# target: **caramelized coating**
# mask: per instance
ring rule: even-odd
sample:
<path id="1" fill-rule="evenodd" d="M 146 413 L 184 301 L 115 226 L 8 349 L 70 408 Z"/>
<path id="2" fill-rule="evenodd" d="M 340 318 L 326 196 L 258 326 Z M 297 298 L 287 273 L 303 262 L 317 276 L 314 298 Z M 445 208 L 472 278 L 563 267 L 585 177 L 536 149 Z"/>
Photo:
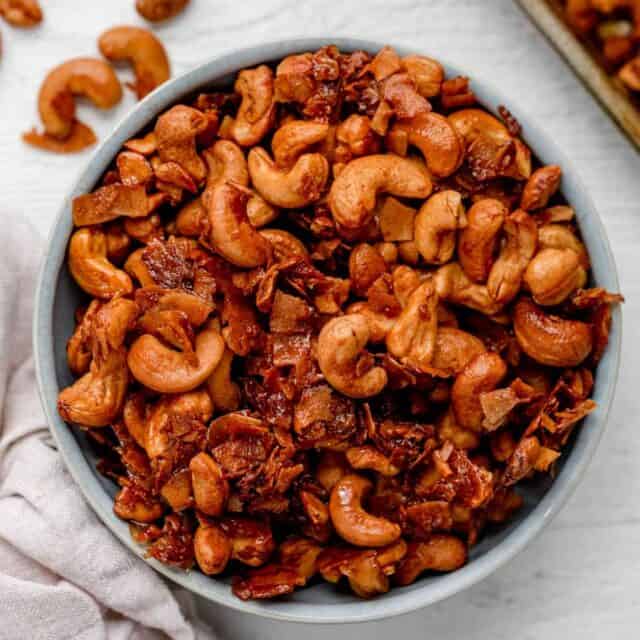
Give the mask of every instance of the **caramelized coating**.
<path id="1" fill-rule="evenodd" d="M 623 299 L 600 288 L 586 289 L 590 260 L 571 207 L 561 199 L 559 166 L 538 167 L 508 109 L 499 110 L 505 124 L 479 106 L 467 78 L 447 78 L 439 62 L 419 56 L 401 57 L 389 46 L 376 55 L 325 48 L 240 72 L 233 91 L 215 91 L 171 107 L 124 146 L 93 191 L 74 198 L 67 266 L 90 300 L 76 312 L 76 327 L 67 344 L 67 360 L 76 382 L 60 392 L 58 410 L 63 419 L 90 432 L 100 444 L 100 469 L 119 485 L 113 508 L 153 559 L 187 570 L 195 565 L 207 576 L 229 575 L 233 594 L 244 600 L 285 596 L 317 579 L 346 584 L 360 597 L 370 598 L 416 580 L 424 572 L 451 572 L 463 565 L 487 523 L 502 527 L 523 503 L 515 484 L 553 472 L 572 431 L 593 409 L 594 368 L 606 349 L 614 304 Z"/>

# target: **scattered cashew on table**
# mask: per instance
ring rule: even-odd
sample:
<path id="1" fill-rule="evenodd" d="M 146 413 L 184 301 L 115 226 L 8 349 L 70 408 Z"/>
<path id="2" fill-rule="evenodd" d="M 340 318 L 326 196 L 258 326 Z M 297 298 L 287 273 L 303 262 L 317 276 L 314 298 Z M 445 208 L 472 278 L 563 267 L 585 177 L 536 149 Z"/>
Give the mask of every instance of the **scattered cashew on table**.
<path id="1" fill-rule="evenodd" d="M 591 412 L 595 368 L 607 345 L 612 307 L 622 296 L 589 286 L 589 257 L 570 206 L 561 198 L 561 167 L 538 165 L 511 115 L 503 122 L 476 103 L 468 78 L 446 78 L 439 62 L 420 56 L 400 57 L 388 46 L 374 56 L 327 47 L 240 72 L 230 90 L 204 93 L 166 110 L 139 136 L 127 141 L 94 189 L 73 199 L 68 259 L 70 274 L 89 299 L 78 311 L 66 355 L 76 381 L 59 394 L 58 413 L 100 444 L 119 488 L 113 507 L 151 557 L 186 570 L 195 565 L 207 576 L 232 575 L 234 594 L 242 599 L 279 597 L 317 580 L 346 583 L 359 597 L 372 597 L 416 580 L 425 572 L 451 572 L 462 566 L 487 525 L 507 522 L 522 504 L 517 483 L 550 472 L 580 420 Z M 105 61 L 80 59 L 54 72 L 43 88 L 43 122 L 50 138 L 66 145 L 74 136 L 73 97 L 82 93 L 104 107 L 119 97 L 120 85 Z M 128 27 L 116 27 L 100 39 L 105 56 L 133 61 L 139 93 L 161 78 L 145 65 L 159 53 L 153 40 Z"/>

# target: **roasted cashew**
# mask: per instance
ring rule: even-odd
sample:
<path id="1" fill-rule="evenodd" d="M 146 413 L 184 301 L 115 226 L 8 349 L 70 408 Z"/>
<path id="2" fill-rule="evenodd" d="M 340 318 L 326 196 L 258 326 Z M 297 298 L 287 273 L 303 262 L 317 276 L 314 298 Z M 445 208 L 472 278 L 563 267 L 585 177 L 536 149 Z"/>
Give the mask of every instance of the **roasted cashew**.
<path id="1" fill-rule="evenodd" d="M 386 519 L 374 516 L 366 512 L 363 507 L 362 502 L 365 496 L 372 488 L 372 482 L 361 476 L 352 474 L 344 477 L 335 484 L 331 491 L 329 509 L 332 522 L 338 534 L 346 541 L 356 546 L 363 547 L 381 547 L 392 543 L 399 539 L 401 534 L 400 526 Z"/>
<path id="2" fill-rule="evenodd" d="M 585 322 L 563 318 L 547 313 L 528 298 L 521 298 L 515 305 L 513 313 L 513 324 L 515 335 L 520 346 L 527 355 L 537 362 L 554 367 L 574 367 L 584 361 L 591 351 L 593 346 L 593 338 L 590 325 Z"/>
<path id="3" fill-rule="evenodd" d="M 392 135 L 400 131 L 406 132 L 408 144 L 417 147 L 423 155 L 428 168 L 433 175 L 440 177 L 446 177 L 454 173 L 460 166 L 464 158 L 465 149 L 463 140 L 456 130 L 446 117 L 436 113 L 428 112 L 417 116 L 409 121 L 398 121 L 391 130 Z"/>
<path id="4" fill-rule="evenodd" d="M 349 305 L 346 310 L 346 314 L 354 314 L 363 315 L 367 320 L 370 333 L 369 342 L 376 343 L 384 342 L 389 332 L 393 327 L 396 321 L 397 316 L 384 314 L 382 311 L 373 310 L 367 302 L 361 301 Z"/>
<path id="5" fill-rule="evenodd" d="M 435 349 L 438 319 L 437 311 L 438 303 L 438 297 L 433 279 L 431 277 L 412 292 L 406 305 L 398 317 L 386 337 L 386 345 L 389 352 L 404 363 L 421 371 L 428 371 L 431 365 Z"/>
<path id="6" fill-rule="evenodd" d="M 98 300 L 93 299 L 83 314 L 82 318 L 78 320 L 73 334 L 67 343 L 67 361 L 69 368 L 75 376 L 80 376 L 86 373 L 89 369 L 92 358 L 92 346 L 93 324 L 98 312 L 102 306 L 102 302 Z"/>
<path id="7" fill-rule="evenodd" d="M 538 228 L 538 246 L 540 251 L 547 248 L 562 249 L 571 249 L 577 253 L 580 259 L 581 266 L 585 269 L 589 269 L 589 258 L 585 246 L 571 230 L 570 228 L 562 224 L 546 224 Z"/>
<path id="8" fill-rule="evenodd" d="M 337 144 L 334 154 L 335 161 L 340 162 L 349 162 L 352 158 L 380 152 L 380 140 L 376 134 L 372 127 L 372 123 L 367 116 L 356 114 L 351 114 L 337 126 L 335 133 L 335 137 Z"/>
<path id="9" fill-rule="evenodd" d="M 576 289 L 581 288 L 586 284 L 587 276 L 585 269 L 581 266 L 579 255 L 571 249 L 554 249 L 550 248 L 539 251 L 529 264 L 524 275 L 524 281 L 536 303 L 545 306 L 559 304 L 568 298 Z"/>
<path id="10" fill-rule="evenodd" d="M 343 453 L 331 450 L 323 450 L 317 464 L 315 476 L 318 481 L 327 491 L 331 491 L 334 486 L 341 478 L 350 473 L 350 467 Z"/>
<path id="11" fill-rule="evenodd" d="M 214 406 L 217 411 L 229 412 L 237 410 L 240 406 L 241 394 L 239 386 L 231 379 L 231 368 L 234 353 L 229 349 L 225 347 L 224 353 L 216 368 L 207 381 L 207 388 Z"/>
<path id="12" fill-rule="evenodd" d="M 289 232 L 279 229 L 261 229 L 259 232 L 272 246 L 274 257 L 279 261 L 292 257 L 307 258 L 308 252 L 303 242 Z"/>
<path id="13" fill-rule="evenodd" d="M 130 294 L 133 289 L 133 284 L 127 273 L 115 267 L 107 258 L 107 239 L 104 232 L 96 228 L 85 228 L 77 231 L 72 235 L 69 245 L 68 265 L 70 272 L 74 279 L 83 290 L 96 298 L 109 299 L 118 294 Z"/>
<path id="14" fill-rule="evenodd" d="M 431 98 L 439 95 L 442 83 L 444 80 L 444 70 L 441 64 L 435 60 L 421 55 L 411 55 L 403 57 L 401 61 L 402 66 L 413 81 L 420 95 L 426 98 Z"/>
<path id="15" fill-rule="evenodd" d="M 373 446 L 369 445 L 350 447 L 345 453 L 347 460 L 352 467 L 357 470 L 368 469 L 372 470 L 383 476 L 390 477 L 394 476 L 400 473 L 400 469 L 391 463 L 390 459 Z"/>
<path id="16" fill-rule="evenodd" d="M 200 452 L 190 460 L 189 465 L 191 476 L 195 506 L 202 512 L 210 516 L 220 516 L 225 510 L 229 494 L 229 485 L 219 464 L 205 452 Z"/>
<path id="17" fill-rule="evenodd" d="M 432 362 L 432 367 L 451 375 L 456 375 L 462 371 L 470 361 L 487 350 L 480 339 L 467 332 L 451 327 L 438 327 Z"/>
<path id="18" fill-rule="evenodd" d="M 352 314 L 332 319 L 322 328 L 318 340 L 318 364 L 327 381 L 338 391 L 351 398 L 364 398 L 374 396 L 381 392 L 387 382 L 387 374 L 382 367 L 373 366 L 373 362 L 366 362 L 372 358 L 364 349 L 370 337 L 369 323 L 364 315 Z"/>
<path id="19" fill-rule="evenodd" d="M 73 221 L 76 226 L 85 226 L 103 223 L 122 216 L 136 218 L 146 217 L 148 213 L 148 199 L 144 185 L 126 185 L 118 183 L 101 187 L 90 193 L 77 196 L 72 200 L 72 209 Z"/>
<path id="20" fill-rule="evenodd" d="M 208 191 L 204 201 L 207 207 L 209 227 L 209 239 L 213 248 L 231 263 L 241 268 L 253 268 L 266 263 L 271 253 L 270 243 L 250 224 L 246 211 L 246 207 L 249 195 L 245 191 L 232 183 L 223 183 Z"/>
<path id="21" fill-rule="evenodd" d="M 268 523 L 241 517 L 228 517 L 220 520 L 220 525 L 225 534 L 230 538 L 232 545 L 232 558 L 252 567 L 260 566 L 266 562 L 275 549 L 275 543 L 271 529 Z"/>
<path id="22" fill-rule="evenodd" d="M 502 309 L 503 305 L 495 301 L 489 294 L 486 286 L 473 283 L 468 277 L 457 262 L 451 262 L 439 268 L 434 277 L 436 284 L 437 293 L 442 300 L 469 307 L 488 315 L 494 315 Z"/>
<path id="23" fill-rule="evenodd" d="M 152 335 L 144 334 L 131 345 L 127 361 L 132 374 L 141 384 L 161 393 L 179 393 L 189 391 L 200 385 L 213 373 L 224 353 L 224 341 L 216 329 L 205 327 L 197 336 L 195 342 L 195 354 L 198 362 L 194 364 L 188 359 L 187 355 L 169 348 Z"/>
<path id="24" fill-rule="evenodd" d="M 153 176 L 153 171 L 149 162 L 144 155 L 133 151 L 126 150 L 119 153 L 116 159 L 116 164 L 120 180 L 123 184 L 132 186 L 140 184 L 144 185 L 148 183 Z"/>
<path id="25" fill-rule="evenodd" d="M 101 35 L 98 41 L 100 51 L 109 61 L 129 61 L 133 66 L 136 81 L 132 86 L 136 93 L 139 100 L 170 78 L 170 66 L 164 47 L 152 32 L 138 27 L 128 26 L 119 26 L 108 30 Z"/>
<path id="26" fill-rule="evenodd" d="M 243 147 L 248 147 L 258 144 L 274 125 L 275 117 L 274 86 L 273 72 L 265 64 L 253 69 L 244 70 L 239 73 L 234 86 L 236 92 L 241 95 L 242 99 L 237 115 L 230 128 L 230 132 L 234 140 Z"/>
<path id="27" fill-rule="evenodd" d="M 334 218 L 339 225 L 349 229 L 364 227 L 372 216 L 376 205 L 376 197 L 382 193 L 388 193 L 400 197 L 425 198 L 432 192 L 432 184 L 428 172 L 420 165 L 410 160 L 389 154 L 383 155 L 375 154 L 350 161 L 333 183 L 329 195 L 329 204 Z"/>
<path id="28" fill-rule="evenodd" d="M 139 14 L 148 21 L 155 22 L 166 20 L 173 17 L 182 12 L 189 2 L 189 0 L 136 0 L 136 9 Z"/>
<path id="29" fill-rule="evenodd" d="M 272 141 L 273 156 L 277 167 L 288 168 L 294 164 L 300 155 L 313 145 L 318 143 L 325 139 L 329 131 L 329 124 L 310 121 L 293 120 L 281 126 L 274 135 Z"/>
<path id="30" fill-rule="evenodd" d="M 475 283 L 486 283 L 493 263 L 497 239 L 508 212 L 507 208 L 498 200 L 487 198 L 474 203 L 467 213 L 468 224 L 462 231 L 458 239 L 458 257 L 460 264 L 468 277 Z"/>
<path id="31" fill-rule="evenodd" d="M 248 156 L 248 166 L 253 186 L 266 201 L 278 207 L 287 208 L 301 208 L 318 200 L 321 196 L 329 175 L 329 166 L 325 157 L 318 153 L 309 153 L 301 155 L 290 169 L 286 171 L 278 168 L 265 150 L 259 147 L 251 149 Z"/>
<path id="32" fill-rule="evenodd" d="M 207 181 L 207 187 L 212 187 L 226 181 L 234 182 L 246 188 L 249 183 L 249 176 L 246 159 L 242 150 L 235 142 L 228 140 L 218 140 L 212 145 L 206 149 L 202 153 L 208 168 Z"/>
<path id="33" fill-rule="evenodd" d="M 232 548 L 231 541 L 218 524 L 211 523 L 201 524 L 197 529 L 194 536 L 194 550 L 196 561 L 202 572 L 208 575 L 216 575 L 223 572 L 231 558 Z"/>
<path id="34" fill-rule="evenodd" d="M 487 283 L 487 289 L 492 299 L 501 304 L 506 304 L 514 299 L 521 287 L 523 275 L 537 248 L 537 226 L 532 217 L 523 210 L 517 210 L 506 218 L 503 228 L 506 235 L 506 242 L 490 271 Z"/>
<path id="35" fill-rule="evenodd" d="M 41 22 L 43 16 L 42 11 L 37 0 L 0 0 L 0 15 L 10 24 L 17 27 L 27 28 L 35 26 Z"/>
<path id="36" fill-rule="evenodd" d="M 408 585 L 415 581 L 420 574 L 427 570 L 438 571 L 454 571 L 463 565 L 467 558 L 467 550 L 463 542 L 454 536 L 450 535 L 434 534 L 425 542 L 409 542 L 406 554 L 397 568 L 395 575 L 395 582 L 400 585 Z"/>
<path id="37" fill-rule="evenodd" d="M 184 105 L 176 105 L 158 117 L 154 130 L 159 158 L 163 162 L 175 162 L 191 175 L 197 183 L 201 183 L 207 175 L 207 169 L 204 162 L 197 152 L 196 145 L 196 136 L 206 130 L 208 125 L 207 120 L 202 112 Z"/>
<path id="38" fill-rule="evenodd" d="M 121 85 L 111 66 L 102 60 L 91 58 L 75 58 L 56 67 L 47 75 L 40 89 L 38 100 L 39 113 L 44 127 L 44 134 L 31 133 L 26 141 L 36 141 L 40 138 L 51 138 L 62 141 L 69 138 L 74 133 L 75 113 L 75 96 L 82 95 L 91 100 L 96 107 L 103 109 L 109 109 L 119 102 L 122 96 Z M 88 140 L 94 135 L 89 128 L 90 136 L 82 134 L 80 138 Z M 78 137 L 77 130 L 74 136 Z M 86 129 L 86 125 L 81 125 Z"/>
<path id="39" fill-rule="evenodd" d="M 536 170 L 529 178 L 523 190 L 520 205 L 523 210 L 529 211 L 546 207 L 549 200 L 559 188 L 562 174 L 561 169 L 558 165 L 548 165 Z"/>
<path id="40" fill-rule="evenodd" d="M 426 262 L 430 264 L 444 264 L 451 259 L 455 250 L 458 229 L 464 229 L 467 222 L 460 192 L 449 190 L 444 190 L 432 195 L 422 206 L 415 219 L 414 236 L 414 241 L 418 250 Z"/>
<path id="41" fill-rule="evenodd" d="M 150 287 L 156 285 L 155 279 L 152 276 L 143 260 L 143 255 L 146 248 L 139 248 L 130 254 L 124 264 L 124 271 L 137 280 L 142 287 Z"/>
<path id="42" fill-rule="evenodd" d="M 178 212 L 175 221 L 176 228 L 177 233 L 183 236 L 197 238 L 202 234 L 206 227 L 207 212 L 201 198 L 197 197 L 183 205 Z"/>
<path id="43" fill-rule="evenodd" d="M 470 361 L 457 376 L 451 390 L 451 404 L 456 420 L 460 426 L 477 432 L 481 431 L 484 414 L 480 401 L 480 394 L 494 390 L 505 376 L 507 372 L 507 364 L 494 352 L 483 352 Z"/>
<path id="44" fill-rule="evenodd" d="M 381 275 L 387 272 L 387 265 L 380 253 L 372 246 L 366 243 L 360 243 L 351 252 L 349 258 L 349 277 L 351 282 L 351 286 L 355 294 L 362 297 L 366 295 L 368 289 Z"/>
<path id="45" fill-rule="evenodd" d="M 393 269 L 392 278 L 393 293 L 402 308 L 406 307 L 410 296 L 413 292 L 421 283 L 424 279 L 424 274 L 417 270 L 406 265 L 398 265 Z"/>
<path id="46" fill-rule="evenodd" d="M 121 348 L 110 351 L 100 360 L 94 358 L 89 371 L 72 385 L 60 392 L 58 399 L 58 412 L 65 421 L 89 427 L 97 427 L 108 426 L 118 417 L 122 410 L 129 381 L 125 348 Z"/>

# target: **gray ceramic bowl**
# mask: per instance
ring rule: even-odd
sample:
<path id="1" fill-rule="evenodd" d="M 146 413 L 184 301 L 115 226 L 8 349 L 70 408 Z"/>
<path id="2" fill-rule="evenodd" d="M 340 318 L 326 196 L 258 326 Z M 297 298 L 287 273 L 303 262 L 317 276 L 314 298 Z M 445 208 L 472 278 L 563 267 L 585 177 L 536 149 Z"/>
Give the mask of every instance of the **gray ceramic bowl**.
<path id="1" fill-rule="evenodd" d="M 265 62 L 275 61 L 289 54 L 316 49 L 332 41 L 345 51 L 363 49 L 374 52 L 386 44 L 352 39 L 329 38 L 291 40 L 240 49 L 206 63 L 190 72 L 163 85 L 134 108 L 94 153 L 80 178 L 63 203 L 49 240 L 38 283 L 34 323 L 34 342 L 38 379 L 43 407 L 60 451 L 73 477 L 100 518 L 133 553 L 142 558 L 143 549 L 131 541 L 127 524 L 116 517 L 111 509 L 115 487 L 96 472 L 94 458 L 82 434 L 69 428 L 56 413 L 56 402 L 58 391 L 73 381 L 66 365 L 65 345 L 73 329 L 73 313 L 82 296 L 65 267 L 65 252 L 71 229 L 71 198 L 92 189 L 126 140 L 134 136 L 164 110 L 195 90 L 229 85 L 238 70 Z M 299 591 L 286 600 L 270 602 L 243 602 L 232 595 L 228 584 L 205 576 L 196 570 L 187 573 L 171 569 L 153 560 L 145 560 L 165 576 L 203 597 L 239 610 L 276 619 L 313 623 L 359 622 L 383 618 L 411 611 L 446 598 L 481 580 L 511 559 L 535 537 L 560 509 L 575 488 L 594 452 L 604 430 L 616 383 L 621 339 L 621 313 L 615 308 L 609 347 L 599 367 L 594 393 L 598 406 L 581 427 L 569 454 L 563 455 L 558 476 L 552 484 L 544 481 L 527 487 L 524 507 L 510 524 L 499 531 L 486 536 L 471 550 L 469 564 L 450 574 L 424 577 L 412 585 L 396 589 L 372 601 L 364 601 L 337 591 L 329 585 L 319 585 Z M 507 104 L 523 126 L 525 138 L 542 162 L 560 164 L 564 171 L 563 190 L 567 199 L 576 209 L 581 230 L 591 257 L 595 283 L 613 291 L 619 289 L 614 261 L 601 222 L 587 193 L 571 165 L 538 124 L 515 106 L 512 98 L 501 96 L 489 86 L 474 78 L 473 87 L 481 102 L 493 111 L 501 104 Z M 458 75 L 461 71 L 445 64 L 448 75 Z M 397 50 L 403 55 L 416 52 L 397 45 Z M 437 51 L 428 52 L 436 57 L 440 58 Z"/>

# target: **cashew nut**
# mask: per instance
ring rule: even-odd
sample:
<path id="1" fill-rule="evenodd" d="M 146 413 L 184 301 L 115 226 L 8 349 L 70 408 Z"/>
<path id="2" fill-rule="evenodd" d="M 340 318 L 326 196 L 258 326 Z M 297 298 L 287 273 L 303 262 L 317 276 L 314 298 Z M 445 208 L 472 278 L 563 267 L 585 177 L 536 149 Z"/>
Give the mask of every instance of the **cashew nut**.
<path id="1" fill-rule="evenodd" d="M 208 191 L 204 200 L 208 209 L 209 239 L 213 248 L 231 263 L 239 267 L 250 268 L 259 266 L 267 262 L 271 252 L 270 243 L 250 224 L 246 211 L 246 207 L 249 196 L 245 191 L 232 183 L 223 183 Z"/>
<path id="2" fill-rule="evenodd" d="M 465 149 L 463 140 L 456 130 L 446 117 L 436 113 L 428 112 L 417 116 L 409 121 L 398 121 L 391 130 L 391 135 L 400 131 L 406 132 L 408 144 L 417 147 L 423 155 L 428 168 L 434 175 L 442 178 L 453 174 L 460 166 L 464 158 Z"/>
<path id="3" fill-rule="evenodd" d="M 334 218 L 338 224 L 349 229 L 360 228 L 367 224 L 374 212 L 377 196 L 382 193 L 388 193 L 400 197 L 425 198 L 432 192 L 432 183 L 428 173 L 424 167 L 408 159 L 389 154 L 383 155 L 375 154 L 350 161 L 331 186 L 329 197 L 329 205 Z"/>
<path id="4" fill-rule="evenodd" d="M 435 60 L 421 55 L 411 55 L 402 57 L 401 64 L 415 84 L 418 91 L 423 97 L 428 98 L 435 97 L 440 93 L 441 85 L 444 80 L 444 70 L 441 64 Z"/>
<path id="5" fill-rule="evenodd" d="M 207 120 L 202 112 L 184 105 L 176 105 L 161 115 L 157 120 L 154 130 L 159 158 L 163 162 L 175 162 L 185 170 L 200 184 L 207 176 L 207 168 L 204 162 L 197 153 L 196 144 L 196 136 L 207 129 Z"/>
<path id="6" fill-rule="evenodd" d="M 586 322 L 562 318 L 556 315 L 548 314 L 528 298 L 521 298 L 516 304 L 513 311 L 513 325 L 516 338 L 520 346 L 527 355 L 537 362 L 546 365 L 557 367 L 574 367 L 584 361 L 591 351 L 593 346 L 593 338 L 591 328 Z"/>
<path id="7" fill-rule="evenodd" d="M 363 315 L 367 320 L 370 333 L 369 341 L 373 343 L 380 343 L 385 341 L 387 335 L 394 325 L 396 321 L 397 315 L 388 315 L 384 312 L 373 309 L 369 303 L 361 301 L 349 305 L 346 310 L 346 314 L 356 314 Z"/>
<path id="8" fill-rule="evenodd" d="M 523 191 L 520 205 L 523 210 L 528 211 L 544 208 L 548 203 L 549 199 L 553 196 L 558 189 L 560 184 L 562 171 L 560 167 L 556 165 L 549 165 L 534 171 L 527 181 Z"/>
<path id="9" fill-rule="evenodd" d="M 50 138 L 63 141 L 74 135 L 74 143 L 84 140 L 93 142 L 95 137 L 90 129 L 81 123 L 82 130 L 75 127 L 75 96 L 82 95 L 91 100 L 96 107 L 103 109 L 109 109 L 119 102 L 122 96 L 121 85 L 111 66 L 102 60 L 93 58 L 75 58 L 56 67 L 47 75 L 40 89 L 38 100 L 39 113 L 44 127 L 44 134 L 33 133 L 27 134 L 26 141 L 38 144 L 38 140 Z"/>
<path id="10" fill-rule="evenodd" d="M 524 281 L 531 293 L 535 302 L 543 306 L 559 304 L 565 300 L 577 289 L 582 287 L 586 284 L 587 276 L 585 269 L 581 266 L 579 255 L 571 249 L 554 249 L 550 248 L 539 251 L 529 264 L 524 276 Z"/>
<path id="11" fill-rule="evenodd" d="M 432 362 L 432 367 L 451 375 L 456 375 L 462 371 L 470 361 L 487 350 L 480 339 L 467 332 L 451 327 L 438 327 Z"/>
<path id="12" fill-rule="evenodd" d="M 203 151 L 203 155 L 208 168 L 207 183 L 208 188 L 215 186 L 223 182 L 228 181 L 234 182 L 246 188 L 249 183 L 249 177 L 246 160 L 242 149 L 236 144 L 229 140 L 217 140 L 213 145 Z"/>
<path id="13" fill-rule="evenodd" d="M 201 570 L 207 575 L 216 575 L 223 572 L 231 558 L 232 548 L 231 542 L 219 525 L 211 523 L 202 524 L 198 527 L 194 536 L 194 550 L 196 561 Z"/>
<path id="14" fill-rule="evenodd" d="M 77 226 L 84 226 L 98 224 L 112 220 L 122 216 L 136 218 L 146 217 L 148 213 L 148 199 L 144 185 L 127 185 L 118 183 L 101 187 L 91 193 L 79 195 L 73 199 L 72 206 L 73 223 Z"/>
<path id="15" fill-rule="evenodd" d="M 322 329 L 318 339 L 318 363 L 323 374 L 329 383 L 338 391 L 352 398 L 364 398 L 376 395 L 387 385 L 387 372 L 381 367 L 373 366 L 370 355 L 364 349 L 370 337 L 369 323 L 364 315 L 352 314 L 331 319 Z"/>
<path id="16" fill-rule="evenodd" d="M 275 117 L 274 86 L 273 72 L 264 64 L 254 69 L 244 70 L 239 73 L 234 87 L 236 92 L 241 95 L 242 99 L 237 115 L 230 128 L 230 132 L 233 138 L 240 146 L 247 147 L 257 145 L 274 125 Z"/>
<path id="17" fill-rule="evenodd" d="M 488 315 L 494 315 L 502 309 L 503 305 L 495 301 L 489 294 L 486 286 L 473 283 L 468 277 L 457 262 L 451 262 L 439 268 L 434 277 L 438 296 L 443 300 L 457 304 L 467 306 Z"/>
<path id="18" fill-rule="evenodd" d="M 451 535 L 434 534 L 425 542 L 409 542 L 406 554 L 397 568 L 395 575 L 395 582 L 400 585 L 408 585 L 415 581 L 420 574 L 427 570 L 440 571 L 454 571 L 466 563 L 467 555 L 466 547 L 462 541 Z"/>
<path id="19" fill-rule="evenodd" d="M 139 14 L 148 21 L 155 22 L 166 20 L 175 16 L 181 12 L 188 4 L 189 0 L 136 0 L 136 9 Z"/>
<path id="20" fill-rule="evenodd" d="M 205 381 L 213 372 L 223 356 L 224 350 L 224 341 L 218 332 L 212 328 L 205 327 L 197 336 L 195 342 L 195 355 L 198 360 L 195 364 L 183 353 L 170 349 L 155 337 L 149 334 L 142 335 L 131 345 L 127 360 L 131 372 L 135 379 L 149 388 L 162 393 L 180 393 L 194 389 Z"/>
<path id="21" fill-rule="evenodd" d="M 303 242 L 289 232 L 279 229 L 262 229 L 258 232 L 271 244 L 274 256 L 279 261 L 293 257 L 308 258 L 308 252 Z"/>
<path id="22" fill-rule="evenodd" d="M 356 295 L 363 297 L 365 296 L 370 286 L 383 274 L 387 272 L 387 265 L 380 253 L 373 247 L 366 243 L 361 243 L 352 249 L 349 259 L 349 275 L 351 282 L 351 286 Z"/>
<path id="23" fill-rule="evenodd" d="M 413 367 L 418 370 L 427 372 L 431 365 L 435 349 L 438 319 L 437 311 L 438 303 L 438 297 L 433 279 L 429 279 L 415 289 L 410 296 L 406 305 L 398 317 L 386 337 L 386 345 L 389 352 L 404 363 Z"/>
<path id="24" fill-rule="evenodd" d="M 68 267 L 74 279 L 83 290 L 96 298 L 109 299 L 118 294 L 130 294 L 134 288 L 130 277 L 123 271 L 115 267 L 107 258 L 107 239 L 104 232 L 96 228 L 85 228 L 77 231 L 72 235 L 69 245 Z"/>
<path id="25" fill-rule="evenodd" d="M 301 208 L 318 200 L 321 196 L 329 175 L 329 166 L 325 157 L 318 153 L 310 153 L 301 155 L 290 170 L 279 169 L 263 148 L 252 148 L 248 156 L 248 166 L 253 186 L 266 201 L 276 206 L 284 208 Z"/>
<path id="26" fill-rule="evenodd" d="M 459 236 L 458 243 L 458 259 L 467 276 L 475 283 L 486 283 L 493 263 L 498 235 L 508 214 L 508 210 L 499 200 L 487 198 L 474 203 L 467 213 L 468 223 Z"/>
<path id="27" fill-rule="evenodd" d="M 273 136 L 272 143 L 272 149 L 275 162 L 278 167 L 287 168 L 292 166 L 300 155 L 310 147 L 326 138 L 329 130 L 329 124 L 309 121 L 293 120 L 280 127 Z"/>
<path id="28" fill-rule="evenodd" d="M 229 494 L 229 485 L 219 464 L 205 452 L 200 452 L 190 460 L 189 465 L 191 476 L 195 505 L 202 512 L 211 516 L 220 516 L 225 510 Z"/>
<path id="29" fill-rule="evenodd" d="M 110 61 L 129 61 L 133 66 L 136 80 L 132 87 L 136 92 L 138 99 L 143 98 L 170 77 L 170 65 L 164 47 L 152 32 L 138 27 L 128 26 L 119 26 L 108 30 L 101 35 L 98 41 L 100 52 Z"/>
<path id="30" fill-rule="evenodd" d="M 344 477 L 335 484 L 331 491 L 329 509 L 332 522 L 338 534 L 346 541 L 356 546 L 363 547 L 381 547 L 392 543 L 400 538 L 401 532 L 400 526 L 386 519 L 374 516 L 364 510 L 362 503 L 365 496 L 372 488 L 372 482 L 361 476 L 353 474 Z"/>
<path id="31" fill-rule="evenodd" d="M 231 368 L 234 353 L 229 349 L 225 347 L 224 353 L 216 368 L 207 381 L 207 388 L 212 401 L 217 411 L 229 412 L 237 410 L 240 405 L 241 394 L 239 386 L 231 379 Z"/>
<path id="32" fill-rule="evenodd" d="M 487 289 L 492 299 L 501 304 L 506 304 L 514 299 L 521 287 L 523 275 L 537 248 L 537 226 L 532 217 L 522 210 L 517 210 L 506 218 L 503 229 L 506 234 L 506 242 L 490 271 L 487 283 Z"/>
<path id="33" fill-rule="evenodd" d="M 400 473 L 400 469 L 391 463 L 390 459 L 374 447 L 369 445 L 350 447 L 345 453 L 346 457 L 350 465 L 355 469 L 368 469 L 373 470 L 385 477 L 391 477 Z"/>
<path id="34" fill-rule="evenodd" d="M 349 162 L 352 158 L 380 152 L 380 140 L 373 130 L 373 124 L 367 116 L 356 114 L 352 114 L 337 126 L 335 133 L 335 137 L 337 143 L 334 153 L 334 160 L 338 162 Z"/>
<path id="35" fill-rule="evenodd" d="M 571 249 L 577 253 L 580 259 L 581 266 L 585 269 L 589 269 L 589 258 L 585 246 L 571 230 L 570 228 L 562 224 L 546 224 L 538 228 L 538 246 L 540 251 L 547 248 L 562 249 Z"/>
<path id="36" fill-rule="evenodd" d="M 17 27 L 28 28 L 34 26 L 42 21 L 42 11 L 37 0 L 0 0 L 0 15 L 10 24 Z"/>
<path id="37" fill-rule="evenodd" d="M 422 206 L 415 219 L 414 236 L 414 241 L 418 250 L 426 262 L 432 264 L 444 264 L 452 258 L 456 245 L 457 230 L 465 227 L 467 222 L 460 192 L 449 190 L 444 190 L 432 195 Z"/>
<path id="38" fill-rule="evenodd" d="M 483 352 L 470 361 L 457 376 L 451 390 L 451 403 L 456 420 L 460 426 L 477 432 L 482 430 L 482 423 L 484 415 L 480 401 L 480 394 L 494 390 L 507 373 L 507 364 L 494 352 Z"/>

